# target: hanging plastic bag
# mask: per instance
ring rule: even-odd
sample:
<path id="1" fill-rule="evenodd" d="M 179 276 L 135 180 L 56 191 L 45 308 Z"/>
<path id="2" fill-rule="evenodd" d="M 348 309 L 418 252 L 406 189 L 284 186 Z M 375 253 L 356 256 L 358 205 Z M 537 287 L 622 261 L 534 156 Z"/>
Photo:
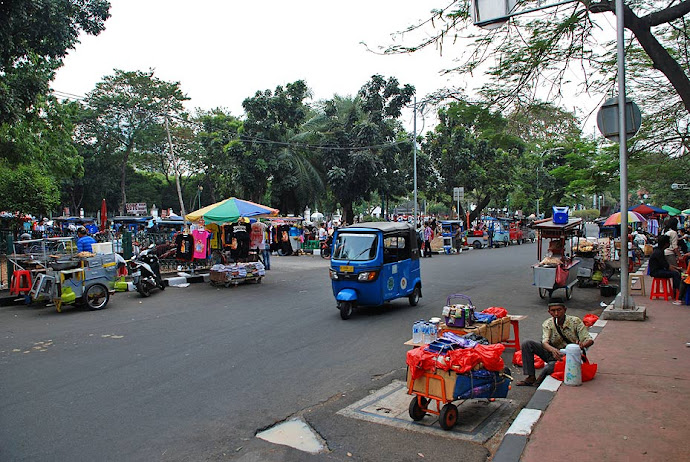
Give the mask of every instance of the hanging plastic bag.
<path id="1" fill-rule="evenodd" d="M 565 286 L 567 283 L 568 278 L 569 274 L 569 270 L 565 269 L 564 265 L 559 265 L 556 267 L 556 271 L 555 282 L 557 286 Z"/>
<path id="2" fill-rule="evenodd" d="M 522 354 L 523 353 L 519 350 L 514 353 L 512 361 L 514 365 L 522 367 L 523 365 Z M 540 369 L 545 367 L 545 362 L 538 356 L 534 354 L 534 361 L 535 369 Z"/>
<path id="3" fill-rule="evenodd" d="M 599 318 L 599 317 L 591 313 L 584 316 L 583 319 L 584 324 L 588 327 L 592 327 L 596 322 Z"/>

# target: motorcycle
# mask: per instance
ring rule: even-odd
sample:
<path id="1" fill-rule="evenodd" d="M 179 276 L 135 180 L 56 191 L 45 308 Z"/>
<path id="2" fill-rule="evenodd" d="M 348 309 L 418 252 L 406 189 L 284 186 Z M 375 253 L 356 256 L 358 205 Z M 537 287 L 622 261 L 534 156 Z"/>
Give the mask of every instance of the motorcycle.
<path id="1" fill-rule="evenodd" d="M 333 235 L 329 235 L 326 240 L 322 241 L 321 240 L 320 249 L 320 254 L 322 258 L 326 259 L 330 259 L 331 255 L 331 248 L 333 239 Z"/>
<path id="2" fill-rule="evenodd" d="M 133 283 L 137 291 L 144 297 L 150 296 L 152 290 L 156 288 L 164 290 L 165 286 L 161 277 L 160 270 L 160 265 L 158 257 L 153 252 L 154 246 L 153 244 L 129 261 L 132 272 Z"/>

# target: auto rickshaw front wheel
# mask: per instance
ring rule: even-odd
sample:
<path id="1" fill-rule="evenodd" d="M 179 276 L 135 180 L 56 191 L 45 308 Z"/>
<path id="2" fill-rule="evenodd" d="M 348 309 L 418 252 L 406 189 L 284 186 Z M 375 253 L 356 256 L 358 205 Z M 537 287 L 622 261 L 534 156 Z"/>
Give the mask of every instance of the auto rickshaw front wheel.
<path id="1" fill-rule="evenodd" d="M 354 309 L 353 302 L 347 301 L 339 301 L 338 304 L 338 308 L 340 312 L 341 318 L 341 319 L 346 320 L 350 318 L 353 313 Z"/>
<path id="2" fill-rule="evenodd" d="M 99 310 L 105 308 L 109 300 L 110 295 L 107 288 L 101 284 L 93 284 L 87 288 L 83 296 L 83 300 L 90 310 Z"/>
<path id="3" fill-rule="evenodd" d="M 419 286 L 415 286 L 413 292 L 409 295 L 408 299 L 411 306 L 417 306 L 419 301 L 420 295 L 420 291 Z"/>

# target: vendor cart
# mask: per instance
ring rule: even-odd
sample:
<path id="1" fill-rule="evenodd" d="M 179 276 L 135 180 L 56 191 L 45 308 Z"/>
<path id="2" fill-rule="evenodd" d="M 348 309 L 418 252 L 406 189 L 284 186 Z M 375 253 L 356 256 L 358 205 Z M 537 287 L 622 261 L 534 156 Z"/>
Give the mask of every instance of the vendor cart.
<path id="1" fill-rule="evenodd" d="M 415 421 L 421 421 L 427 413 L 439 416 L 439 424 L 443 430 L 451 430 L 458 421 L 458 407 L 452 402 L 457 401 L 463 402 L 469 399 L 485 399 L 506 398 L 512 379 L 507 368 L 502 372 L 492 372 L 481 369 L 466 374 L 462 374 L 451 371 L 436 370 L 435 372 L 424 372 L 422 376 L 413 380 L 408 371 L 408 394 L 414 395 L 408 409 L 410 417 Z M 432 401 L 436 404 L 431 406 Z"/>
<path id="2" fill-rule="evenodd" d="M 63 305 L 82 304 L 92 310 L 99 310 L 105 308 L 109 301 L 110 296 L 114 291 L 118 263 L 115 254 L 111 253 L 97 254 L 83 252 L 75 255 L 55 254 L 49 256 L 45 273 L 41 274 L 34 280 L 30 293 L 31 300 L 48 300 L 55 304 L 56 311 L 61 312 Z"/>
<path id="3" fill-rule="evenodd" d="M 249 262 L 247 263 L 238 263 L 226 265 L 220 264 L 216 264 L 211 268 L 209 280 L 211 285 L 216 287 L 221 286 L 228 287 L 250 282 L 255 282 L 260 284 L 265 274 L 265 268 L 261 262 Z"/>
<path id="4" fill-rule="evenodd" d="M 565 297 L 568 301 L 572 295 L 572 289 L 578 282 L 578 266 L 581 260 L 573 257 L 572 238 L 581 234 L 583 222 L 581 218 L 568 218 L 567 222 L 562 224 L 556 223 L 551 219 L 537 221 L 532 225 L 537 232 L 537 253 L 538 263 L 532 266 L 534 284 L 538 289 L 540 298 L 551 297 L 554 291 L 560 289 L 565 289 Z M 562 249 L 561 264 L 543 264 L 543 239 L 549 241 L 551 247 L 552 241 L 556 241 L 555 248 Z M 556 275 L 562 272 L 568 273 L 564 280 Z"/>

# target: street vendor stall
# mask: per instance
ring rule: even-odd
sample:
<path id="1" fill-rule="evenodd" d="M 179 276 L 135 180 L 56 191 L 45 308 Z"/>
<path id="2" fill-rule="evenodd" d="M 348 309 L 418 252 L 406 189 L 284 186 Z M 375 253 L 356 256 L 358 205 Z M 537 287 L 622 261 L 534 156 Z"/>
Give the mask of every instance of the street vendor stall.
<path id="1" fill-rule="evenodd" d="M 417 321 L 413 327 L 413 343 L 420 346 L 407 352 L 406 362 L 408 366 L 407 380 L 408 394 L 413 395 L 409 408 L 410 419 L 421 422 L 427 414 L 437 415 L 442 429 L 451 430 L 458 421 L 459 408 L 453 401 L 465 401 L 471 399 L 485 399 L 506 398 L 510 387 L 511 378 L 501 356 L 506 347 L 502 334 L 497 335 L 490 342 L 491 330 L 501 331 L 506 320 L 510 327 L 510 319 L 503 307 L 492 307 L 477 314 L 470 298 L 462 294 L 453 294 L 448 297 L 442 312 L 445 322 L 433 317 L 429 322 Z"/>
<path id="2" fill-rule="evenodd" d="M 562 223 L 555 223 L 553 219 L 547 219 L 534 222 L 533 226 L 537 233 L 537 256 L 539 263 L 532 265 L 534 284 L 538 289 L 539 295 L 542 299 L 550 297 L 555 290 L 565 289 L 565 299 L 571 299 L 573 286 L 578 282 L 577 276 L 578 272 L 577 266 L 581 263 L 579 259 L 573 258 L 572 237 L 581 235 L 583 221 L 579 218 L 568 218 Z M 547 255 L 543 256 L 543 242 L 544 238 L 548 243 Z M 570 248 L 566 249 L 567 244 Z"/>
<path id="3" fill-rule="evenodd" d="M 112 243 L 101 244 L 105 249 L 106 244 L 110 246 L 110 250 L 102 253 L 82 252 L 74 253 L 75 245 L 71 242 L 65 242 L 66 238 L 51 238 L 43 240 L 43 248 L 50 248 L 52 253 L 46 256 L 44 272 L 37 273 L 30 290 L 30 297 L 32 301 L 39 300 L 47 300 L 54 303 L 57 311 L 61 312 L 63 306 L 70 304 L 82 304 L 93 310 L 99 310 L 105 308 L 108 303 L 110 296 L 114 291 L 118 262 L 117 257 L 112 251 Z M 50 247 L 56 243 L 60 244 L 56 247 Z"/>
<path id="4" fill-rule="evenodd" d="M 193 249 L 195 253 L 207 253 L 210 248 L 207 241 L 211 233 L 207 233 L 203 226 L 214 225 L 214 234 L 222 235 L 222 248 L 229 251 L 218 250 L 214 252 L 222 258 L 214 259 L 214 265 L 211 269 L 210 278 L 212 285 L 234 286 L 244 282 L 254 281 L 260 283 L 265 274 L 264 265 L 258 259 L 258 254 L 249 252 L 251 231 L 249 217 L 255 218 L 276 216 L 279 210 L 252 202 L 232 197 L 192 212 L 186 215 L 187 220 L 196 224 L 200 227 L 193 232 Z M 226 264 L 229 259 L 233 263 Z"/>

